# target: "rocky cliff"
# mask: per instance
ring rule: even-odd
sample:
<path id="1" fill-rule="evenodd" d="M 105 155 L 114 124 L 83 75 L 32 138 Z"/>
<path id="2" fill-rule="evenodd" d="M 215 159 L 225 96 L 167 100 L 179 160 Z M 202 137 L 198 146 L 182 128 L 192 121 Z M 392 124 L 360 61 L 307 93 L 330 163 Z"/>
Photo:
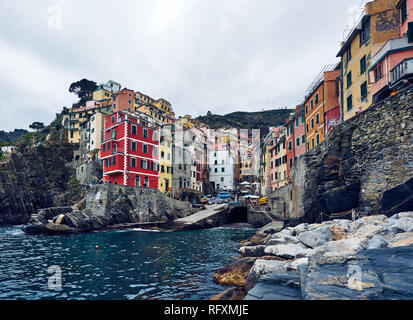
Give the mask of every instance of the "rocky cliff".
<path id="1" fill-rule="evenodd" d="M 73 153 L 73 146 L 67 143 L 56 142 L 45 144 L 35 148 L 28 148 L 22 153 L 12 154 L 5 160 L 0 163 L 0 225 L 17 224 L 21 224 L 27 222 L 32 214 L 43 208 L 69 205 L 75 201 L 80 199 L 81 193 L 77 186 L 69 183 L 74 173 L 70 166 Z"/>
<path id="2" fill-rule="evenodd" d="M 40 210 L 38 214 L 32 216 L 28 224 L 22 230 L 29 234 L 49 233 L 54 234 L 84 232 L 100 230 L 113 226 L 129 224 L 156 223 L 162 223 L 187 216 L 192 213 L 192 205 L 188 202 L 184 202 L 168 198 L 156 189 L 127 187 L 115 185 L 96 185 L 92 186 L 83 186 L 83 192 L 87 196 L 71 207 L 65 207 L 51 208 Z"/>
<path id="3" fill-rule="evenodd" d="M 273 192 L 270 196 L 273 212 L 285 218 L 295 219 L 292 225 L 303 222 L 319 222 L 333 217 L 349 217 L 353 208 L 361 215 L 382 214 L 389 216 L 399 212 L 413 210 L 413 89 L 410 88 L 371 107 L 367 110 L 333 129 L 324 142 L 314 149 L 299 157 L 291 172 L 292 184 L 288 187 Z"/>

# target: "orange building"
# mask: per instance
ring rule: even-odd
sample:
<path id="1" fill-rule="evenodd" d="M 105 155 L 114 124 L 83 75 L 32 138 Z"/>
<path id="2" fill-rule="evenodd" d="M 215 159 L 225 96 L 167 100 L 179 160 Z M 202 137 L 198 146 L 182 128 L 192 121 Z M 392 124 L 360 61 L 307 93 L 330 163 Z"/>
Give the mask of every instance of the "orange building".
<path id="1" fill-rule="evenodd" d="M 304 103 L 305 109 L 306 150 L 309 151 L 324 141 L 326 129 L 325 112 L 331 113 L 332 110 L 339 110 L 339 90 L 337 90 L 337 80 L 341 75 L 341 71 L 338 65 L 335 64 L 326 66 L 312 84 L 308 90 Z"/>

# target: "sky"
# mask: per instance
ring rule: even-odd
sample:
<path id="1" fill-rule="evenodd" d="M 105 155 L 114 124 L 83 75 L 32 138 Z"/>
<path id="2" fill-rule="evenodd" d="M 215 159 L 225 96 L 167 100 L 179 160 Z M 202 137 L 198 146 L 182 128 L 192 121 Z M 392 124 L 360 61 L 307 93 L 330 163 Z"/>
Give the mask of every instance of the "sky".
<path id="1" fill-rule="evenodd" d="M 113 79 L 123 86 L 144 93 L 156 99 L 163 98 L 171 102 L 177 116 L 188 114 L 193 116 L 204 115 L 209 111 L 220 115 L 236 111 L 256 111 L 288 107 L 293 109 L 303 98 L 306 90 L 325 64 L 338 62 L 336 55 L 339 50 L 345 28 L 353 23 L 360 0 L 142 0 L 86 0 L 1 0 L 0 5 L 0 16 L 2 23 L 0 31 L 0 130 L 27 129 L 31 123 L 38 121 L 49 124 L 64 106 L 69 107 L 79 99 L 68 91 L 70 83 L 86 78 L 101 84 Z"/>

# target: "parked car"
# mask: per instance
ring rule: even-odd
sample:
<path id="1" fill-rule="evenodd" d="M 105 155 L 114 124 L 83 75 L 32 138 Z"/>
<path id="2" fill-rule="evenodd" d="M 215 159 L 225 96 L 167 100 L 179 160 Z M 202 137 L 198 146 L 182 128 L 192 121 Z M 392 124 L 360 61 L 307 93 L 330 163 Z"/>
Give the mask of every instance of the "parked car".
<path id="1" fill-rule="evenodd" d="M 213 197 L 209 199 L 208 204 L 211 205 L 215 203 L 216 201 L 216 199 L 217 198 Z"/>
<path id="2" fill-rule="evenodd" d="M 216 204 L 222 204 L 226 201 L 222 198 L 217 198 L 215 201 Z"/>

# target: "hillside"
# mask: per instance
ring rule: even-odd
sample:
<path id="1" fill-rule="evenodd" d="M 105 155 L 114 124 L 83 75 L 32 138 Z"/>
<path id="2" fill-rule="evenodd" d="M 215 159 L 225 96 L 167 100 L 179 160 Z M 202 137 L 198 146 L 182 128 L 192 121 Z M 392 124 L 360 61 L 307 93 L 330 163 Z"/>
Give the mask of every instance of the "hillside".
<path id="1" fill-rule="evenodd" d="M 269 110 L 258 112 L 235 112 L 225 115 L 216 115 L 209 112 L 206 116 L 199 116 L 196 120 L 209 126 L 213 129 L 226 128 L 232 128 L 255 129 L 269 127 L 274 127 L 284 125 L 289 115 L 295 110 L 291 109 L 275 109 L 273 110 Z"/>
<path id="2" fill-rule="evenodd" d="M 23 129 L 15 129 L 14 131 L 8 132 L 1 130 L 0 133 L 0 145 L 2 145 L 5 143 L 12 143 L 24 135 L 28 133 L 28 131 Z"/>

